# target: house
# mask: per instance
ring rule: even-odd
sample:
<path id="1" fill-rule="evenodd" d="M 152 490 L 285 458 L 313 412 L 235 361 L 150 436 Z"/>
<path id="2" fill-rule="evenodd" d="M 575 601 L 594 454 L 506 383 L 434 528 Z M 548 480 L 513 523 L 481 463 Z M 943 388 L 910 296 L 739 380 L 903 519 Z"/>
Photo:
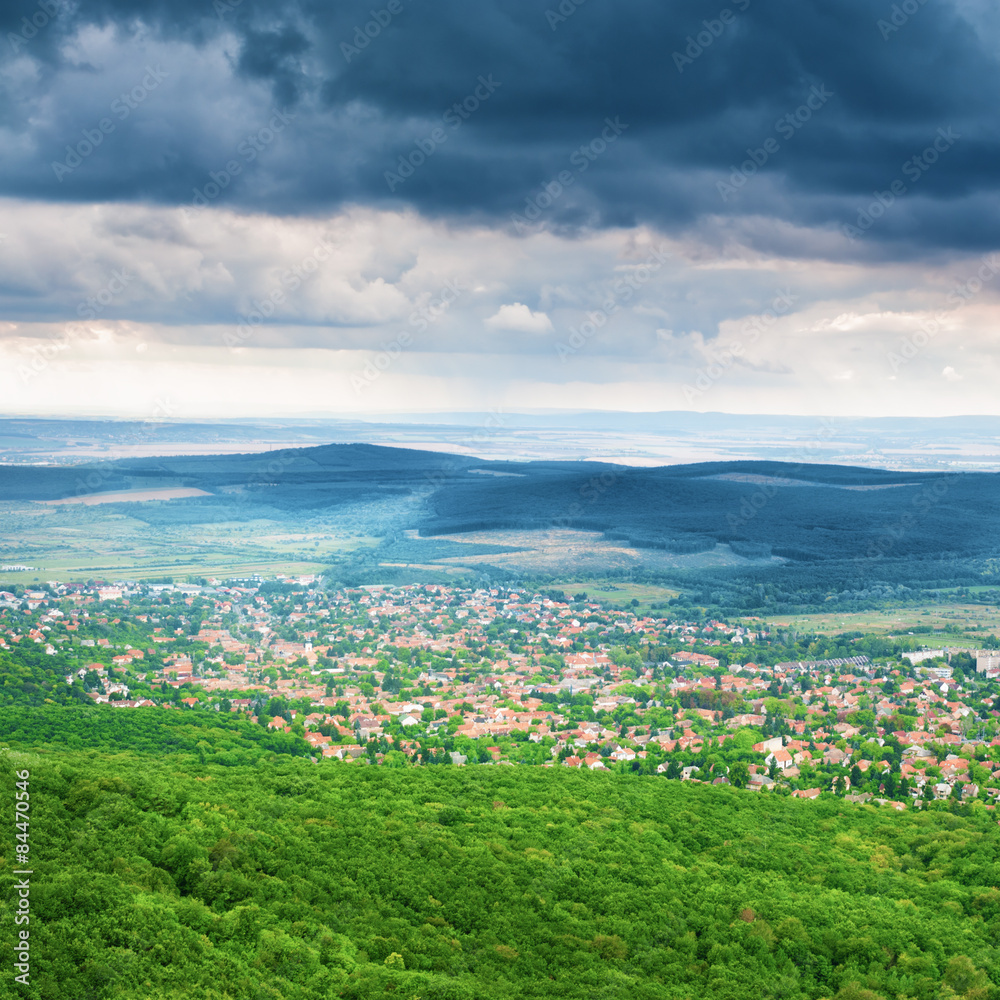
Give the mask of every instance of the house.
<path id="1" fill-rule="evenodd" d="M 821 793 L 821 789 L 817 787 L 818 788 L 802 789 L 792 790 L 792 797 L 807 799 L 817 799 Z"/>

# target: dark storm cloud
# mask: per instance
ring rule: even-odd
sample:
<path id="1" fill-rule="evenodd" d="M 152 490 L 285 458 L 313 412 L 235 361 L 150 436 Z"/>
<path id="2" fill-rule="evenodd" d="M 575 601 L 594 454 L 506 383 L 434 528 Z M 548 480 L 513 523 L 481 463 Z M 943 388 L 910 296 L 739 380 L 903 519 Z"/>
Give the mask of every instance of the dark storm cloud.
<path id="1" fill-rule="evenodd" d="M 424 212 L 512 225 L 512 215 L 555 228 L 650 223 L 673 230 L 701 225 L 710 217 L 758 217 L 836 233 L 822 251 L 826 256 L 906 255 L 943 248 L 984 249 L 995 245 L 997 227 L 996 31 L 941 1 L 689 0 L 685 2 L 537 0 L 477 3 L 370 0 L 336 5 L 216 0 L 67 4 L 57 0 L 0 4 L 7 98 L 0 122 L 15 138 L 2 158 L 3 194 L 72 200 L 139 199 L 186 204 L 231 162 L 242 169 L 219 188 L 215 202 L 263 211 L 312 213 L 352 202 L 379 205 L 411 203 Z M 56 179 L 53 167 L 106 114 L 119 86 L 138 86 L 152 52 L 168 74 L 161 91 L 131 115 L 85 163 Z M 86 28 L 114 29 L 119 77 L 111 87 L 107 62 L 90 66 L 66 45 Z M 295 117 L 282 136 L 261 139 L 275 108 Z M 15 54 L 39 61 L 36 77 L 15 72 Z M 251 162 L 239 148 L 255 135 L 263 145 Z M 50 97 L 45 115 L 26 95 Z M 609 141 L 607 121 L 623 126 Z"/>

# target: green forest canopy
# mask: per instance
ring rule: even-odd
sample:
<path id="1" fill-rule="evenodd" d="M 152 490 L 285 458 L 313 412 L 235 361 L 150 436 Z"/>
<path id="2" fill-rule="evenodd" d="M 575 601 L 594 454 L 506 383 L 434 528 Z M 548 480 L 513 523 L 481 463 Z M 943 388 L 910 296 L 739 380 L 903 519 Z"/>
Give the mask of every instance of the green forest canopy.
<path id="1" fill-rule="evenodd" d="M 7 802 L 12 802 L 15 770 L 31 771 L 31 984 L 17 993 L 32 998 L 365 998 L 677 998 L 983 998 L 1000 996 L 1000 836 L 993 813 L 979 807 L 966 816 L 931 810 L 902 814 L 833 800 L 812 802 L 632 775 L 508 767 L 391 770 L 259 752 L 255 761 L 227 767 L 200 762 L 196 746 L 169 756 L 89 750 L 2 753 Z M 13 962 L 10 914 L 6 913 L 1 957 L 9 977 Z M 5 900 L 10 900 L 14 853 L 4 848 Z"/>

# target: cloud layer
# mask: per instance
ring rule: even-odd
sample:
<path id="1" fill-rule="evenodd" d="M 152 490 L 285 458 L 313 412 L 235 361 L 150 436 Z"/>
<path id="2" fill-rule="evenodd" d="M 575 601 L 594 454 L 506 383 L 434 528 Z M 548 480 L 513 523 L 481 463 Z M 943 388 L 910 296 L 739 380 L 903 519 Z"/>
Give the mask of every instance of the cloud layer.
<path id="1" fill-rule="evenodd" d="M 648 224 L 672 231 L 740 219 L 762 249 L 777 250 L 775 222 L 820 233 L 800 253 L 855 257 L 992 249 L 997 227 L 997 24 L 986 4 L 909 0 L 901 5 L 842 0 L 834 9 L 816 0 L 689 0 L 681 5 L 639 0 L 627 5 L 519 0 L 468 7 L 451 0 L 428 6 L 402 0 L 386 5 L 191 0 L 170 6 L 131 0 L 73 6 L 65 0 L 22 1 L 4 5 L 0 170 L 6 195 L 68 201 L 148 200 L 175 205 L 206 201 L 270 214 L 328 212 L 353 203 L 383 208 L 411 205 L 425 215 L 512 225 L 514 215 L 558 230 Z M 954 137 L 945 151 L 933 148 L 941 130 Z M 863 234 L 852 241 L 843 232 L 848 225 Z"/>
<path id="2" fill-rule="evenodd" d="M 423 5 L 407 0 L 338 4 L 260 0 L 103 1 L 19 0 L 0 7 L 0 391 L 11 412 L 149 412 L 171 393 L 186 414 L 476 409 L 484 405 L 866 413 L 992 412 L 997 379 L 998 261 L 997 87 L 1000 16 L 987 0 L 840 0 L 835 7 L 818 0 L 632 0 L 513 0 Z"/>
<path id="3" fill-rule="evenodd" d="M 523 237 L 488 227 L 451 227 L 416 214 L 356 208 L 336 215 L 300 217 L 253 216 L 216 208 L 195 211 L 145 205 L 70 205 L 2 202 L 7 233 L 0 247 L 0 394 L 13 412 L 148 412 L 161 397 L 183 400 L 183 416 L 228 413 L 316 413 L 504 407 L 745 410 L 765 412 L 906 413 L 993 412 L 1000 368 L 995 330 L 1000 316 L 1000 255 L 964 256 L 941 264 L 828 262 L 765 254 L 734 243 L 720 254 L 698 238 L 674 239 L 650 229 L 599 229 L 571 240 L 546 231 Z"/>

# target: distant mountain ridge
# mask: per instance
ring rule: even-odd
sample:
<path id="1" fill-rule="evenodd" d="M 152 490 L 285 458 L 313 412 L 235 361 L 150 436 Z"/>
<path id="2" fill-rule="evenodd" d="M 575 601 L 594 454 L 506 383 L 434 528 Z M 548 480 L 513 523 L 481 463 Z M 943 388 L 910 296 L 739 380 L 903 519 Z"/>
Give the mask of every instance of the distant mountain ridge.
<path id="1" fill-rule="evenodd" d="M 248 455 L 198 456 L 123 460 L 72 467 L 0 467 L 0 500 L 51 500 L 109 492 L 169 487 L 197 488 L 210 495 L 169 501 L 171 509 L 190 521 L 279 516 L 280 512 L 318 510 L 372 501 L 390 493 L 420 498 L 408 526 L 430 536 L 487 529 L 569 527 L 608 532 L 635 545 L 690 551 L 692 546 L 743 543 L 789 558 L 821 559 L 871 553 L 873 543 L 896 554 L 981 553 L 1000 546 L 1000 497 L 997 473 L 902 472 L 843 466 L 765 461 L 714 462 L 640 469 L 596 462 L 484 462 L 470 457 L 365 444 L 330 444 Z"/>
<path id="2" fill-rule="evenodd" d="M 0 502 L 55 501 L 106 494 L 89 518 L 121 513 L 155 529 L 181 526 L 190 538 L 199 538 L 199 525 L 223 524 L 286 525 L 291 529 L 314 524 L 339 537 L 383 538 L 383 547 L 347 556 L 332 579 L 378 582 L 438 567 L 448 573 L 463 565 L 481 578 L 505 579 L 518 572 L 508 559 L 499 567 L 471 557 L 529 544 L 496 532 L 592 531 L 607 549 L 630 550 L 631 556 L 602 564 L 601 574 L 620 573 L 695 591 L 701 604 L 728 610 L 802 606 L 854 606 L 950 587 L 996 587 L 1000 578 L 1000 473 L 905 472 L 837 465 L 754 460 L 637 468 L 602 462 L 503 462 L 368 444 L 331 444 L 253 454 L 131 459 L 69 467 L 0 466 Z M 118 492 L 154 490 L 177 498 L 124 503 Z M 488 532 L 474 546 L 434 539 Z M 559 574 L 559 549 L 549 540 L 551 574 Z"/>

